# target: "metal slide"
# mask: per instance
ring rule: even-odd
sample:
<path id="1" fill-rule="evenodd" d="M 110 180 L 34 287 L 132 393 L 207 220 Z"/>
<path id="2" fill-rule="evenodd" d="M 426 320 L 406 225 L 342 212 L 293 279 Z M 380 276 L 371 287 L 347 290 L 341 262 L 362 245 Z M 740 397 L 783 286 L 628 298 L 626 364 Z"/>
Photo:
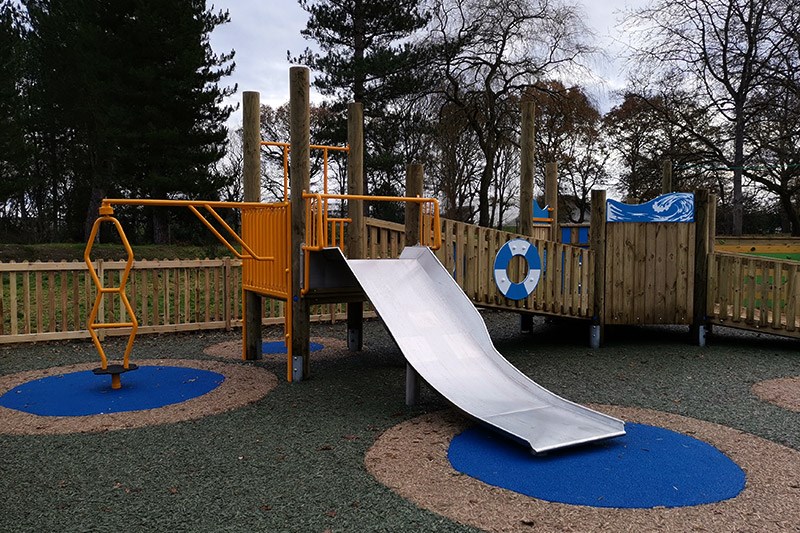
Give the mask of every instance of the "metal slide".
<path id="1" fill-rule="evenodd" d="M 363 260 L 346 260 L 350 268 L 410 364 L 428 384 L 465 413 L 530 446 L 534 453 L 541 453 L 563 447 L 624 435 L 624 422 L 563 399 L 535 383 L 508 362 L 494 347 L 482 318 L 473 304 L 430 250 L 425 247 L 406 247 L 399 259 Z"/>

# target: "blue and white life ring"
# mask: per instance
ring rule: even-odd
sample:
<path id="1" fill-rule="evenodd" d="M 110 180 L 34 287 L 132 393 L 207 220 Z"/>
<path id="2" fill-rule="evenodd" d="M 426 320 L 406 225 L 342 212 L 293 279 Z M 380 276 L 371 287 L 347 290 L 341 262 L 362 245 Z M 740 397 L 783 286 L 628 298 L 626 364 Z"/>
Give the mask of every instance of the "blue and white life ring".
<path id="1" fill-rule="evenodd" d="M 538 283 L 541 273 L 541 262 L 537 248 L 528 241 L 521 239 L 513 239 L 504 244 L 497 253 L 494 264 L 494 280 L 502 294 L 507 298 L 513 300 L 520 300 L 528 297 L 533 291 Z M 509 279 L 507 269 L 513 256 L 523 256 L 527 262 L 529 269 L 527 276 L 519 283 L 514 283 Z"/>

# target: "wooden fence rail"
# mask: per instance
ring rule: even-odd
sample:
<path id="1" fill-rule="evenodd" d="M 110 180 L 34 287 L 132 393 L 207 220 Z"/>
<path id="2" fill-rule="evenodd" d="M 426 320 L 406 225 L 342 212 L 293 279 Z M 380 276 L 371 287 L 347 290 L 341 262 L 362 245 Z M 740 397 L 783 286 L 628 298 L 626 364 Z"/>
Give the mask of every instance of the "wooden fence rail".
<path id="1" fill-rule="evenodd" d="M 518 235 L 447 220 L 442 223 L 444 239 L 438 256 L 477 305 L 487 307 L 525 310 L 576 317 L 590 317 L 592 285 L 588 277 L 592 267 L 589 251 L 575 247 L 535 240 L 543 265 L 547 265 L 547 258 L 560 258 L 544 268 L 539 286 L 530 298 L 516 302 L 504 299 L 493 281 L 493 261 L 499 246 Z M 135 261 L 127 286 L 127 294 L 139 321 L 141 333 L 158 333 L 240 327 L 242 322 L 241 261 L 233 258 L 213 259 Z M 21 262 L 0 263 L 0 343 L 28 342 L 88 338 L 85 321 L 94 301 L 96 291 L 84 262 L 68 262 Z M 405 242 L 404 225 L 366 218 L 366 258 L 394 258 L 399 256 Z M 94 266 L 106 286 L 117 286 L 126 262 L 97 260 Z M 115 294 L 108 294 L 102 304 L 98 320 L 102 322 L 126 321 L 125 311 Z M 344 305 L 326 304 L 312 307 L 312 321 L 333 321 L 347 318 Z M 262 324 L 279 324 L 283 322 L 284 302 L 265 298 Z M 102 335 L 128 335 L 129 329 L 101 330 Z M 522 278 L 519 264 L 512 262 L 510 274 Z"/>
<path id="2" fill-rule="evenodd" d="M 535 290 L 528 298 L 517 301 L 507 300 L 500 291 L 494 281 L 494 263 L 497 252 L 509 239 L 525 236 L 449 220 L 442 220 L 443 244 L 437 256 L 469 297 L 478 306 L 510 310 L 530 311 L 538 313 L 580 318 L 590 318 L 592 311 L 592 294 L 593 288 L 590 276 L 593 269 L 592 255 L 589 250 L 555 242 L 526 238 L 537 247 L 542 267 L 541 277 Z M 511 262 L 508 272 L 513 282 L 520 282 L 527 273 L 522 271 L 525 262 L 519 256 Z"/>
<path id="3" fill-rule="evenodd" d="M 139 333 L 158 333 L 195 330 L 226 329 L 241 326 L 242 317 L 241 276 L 241 261 L 236 258 L 215 259 L 135 261 L 126 291 L 140 325 Z M 21 262 L 0 263 L 0 343 L 25 342 L 87 338 L 86 319 L 94 301 L 96 291 L 85 263 L 75 262 Z M 100 322 L 127 320 L 124 308 L 116 295 L 108 294 L 102 302 L 99 317 Z M 117 286 L 125 261 L 97 261 L 93 265 L 106 286 Z M 278 324 L 283 322 L 283 301 L 265 299 L 263 324 Z M 339 306 L 313 306 L 312 320 L 337 320 L 345 317 L 344 309 Z M 100 330 L 103 335 L 128 335 L 130 330 L 122 328 L 117 330 Z"/>
<path id="4" fill-rule="evenodd" d="M 758 257 L 717 252 L 709 255 L 709 280 L 707 310 L 709 323 L 751 329 L 764 329 L 768 333 L 796 337 L 800 337 L 800 312 L 797 292 L 800 287 L 800 262 L 771 260 Z"/>

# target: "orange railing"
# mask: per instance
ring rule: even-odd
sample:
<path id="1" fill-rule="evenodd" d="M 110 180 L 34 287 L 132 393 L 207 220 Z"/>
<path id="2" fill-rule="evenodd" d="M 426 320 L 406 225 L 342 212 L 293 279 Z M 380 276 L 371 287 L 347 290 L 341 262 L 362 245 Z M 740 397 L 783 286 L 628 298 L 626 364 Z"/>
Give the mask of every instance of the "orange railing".
<path id="1" fill-rule="evenodd" d="M 283 163 L 284 196 L 283 200 L 288 202 L 289 178 L 289 161 L 290 143 L 269 141 L 260 141 L 261 146 L 268 146 L 277 147 L 282 149 Z M 342 147 L 322 145 L 310 145 L 310 150 L 322 150 L 323 154 L 323 194 L 329 194 L 328 184 L 329 152 L 344 152 L 349 153 L 349 146 Z"/>
<path id="2" fill-rule="evenodd" d="M 287 202 L 268 204 L 253 202 L 219 202 L 184 200 L 122 199 L 104 199 L 101 204 L 100 216 L 95 223 L 84 256 L 85 261 L 91 270 L 93 280 L 97 288 L 97 300 L 87 322 L 87 327 L 101 358 L 101 369 L 107 368 L 107 359 L 95 330 L 101 328 L 131 328 L 131 334 L 123 356 L 123 367 L 127 370 L 129 356 L 137 328 L 137 320 L 125 294 L 125 284 L 133 262 L 133 253 L 118 220 L 113 217 L 113 205 L 132 205 L 162 207 L 187 207 L 235 257 L 243 260 L 243 289 L 252 290 L 266 295 L 288 300 L 291 293 L 291 274 L 288 262 L 290 257 L 289 246 L 290 208 Z M 99 227 L 104 222 L 112 222 L 116 228 L 128 254 L 128 262 L 118 287 L 103 287 L 102 282 L 94 271 L 89 255 Z M 97 323 L 99 302 L 102 296 L 110 293 L 118 293 L 130 318 L 130 322 L 110 323 Z M 239 209 L 242 213 L 242 237 L 216 212 L 219 208 Z M 231 242 L 241 246 L 241 253 Z M 214 226 L 213 221 L 220 227 L 222 232 Z"/>
<path id="3" fill-rule="evenodd" d="M 438 200 L 430 198 L 381 196 L 351 195 L 303 193 L 305 204 L 305 243 L 303 247 L 305 258 L 303 294 L 308 290 L 310 273 L 308 256 L 311 251 L 319 251 L 326 247 L 335 247 L 344 248 L 344 224 L 352 220 L 330 216 L 328 208 L 328 200 L 355 200 L 416 203 L 420 205 L 419 216 L 419 243 L 436 251 L 441 247 L 442 237 L 440 228 L 439 209 Z"/>

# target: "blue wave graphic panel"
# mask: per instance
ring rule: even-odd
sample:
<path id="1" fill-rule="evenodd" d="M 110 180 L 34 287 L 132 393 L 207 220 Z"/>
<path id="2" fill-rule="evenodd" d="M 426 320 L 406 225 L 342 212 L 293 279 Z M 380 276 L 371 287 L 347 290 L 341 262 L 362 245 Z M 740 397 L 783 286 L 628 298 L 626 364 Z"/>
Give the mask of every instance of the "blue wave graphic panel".
<path id="1" fill-rule="evenodd" d="M 670 193 L 658 197 L 646 203 L 635 205 L 627 204 L 610 199 L 607 200 L 607 222 L 670 222 L 674 223 L 689 222 L 694 222 L 694 195 L 690 193 Z"/>
<path id="2" fill-rule="evenodd" d="M 534 200 L 532 204 L 533 210 L 532 218 L 537 219 L 546 218 L 550 218 L 549 205 L 546 205 L 542 208 L 538 206 L 540 205 Z"/>

